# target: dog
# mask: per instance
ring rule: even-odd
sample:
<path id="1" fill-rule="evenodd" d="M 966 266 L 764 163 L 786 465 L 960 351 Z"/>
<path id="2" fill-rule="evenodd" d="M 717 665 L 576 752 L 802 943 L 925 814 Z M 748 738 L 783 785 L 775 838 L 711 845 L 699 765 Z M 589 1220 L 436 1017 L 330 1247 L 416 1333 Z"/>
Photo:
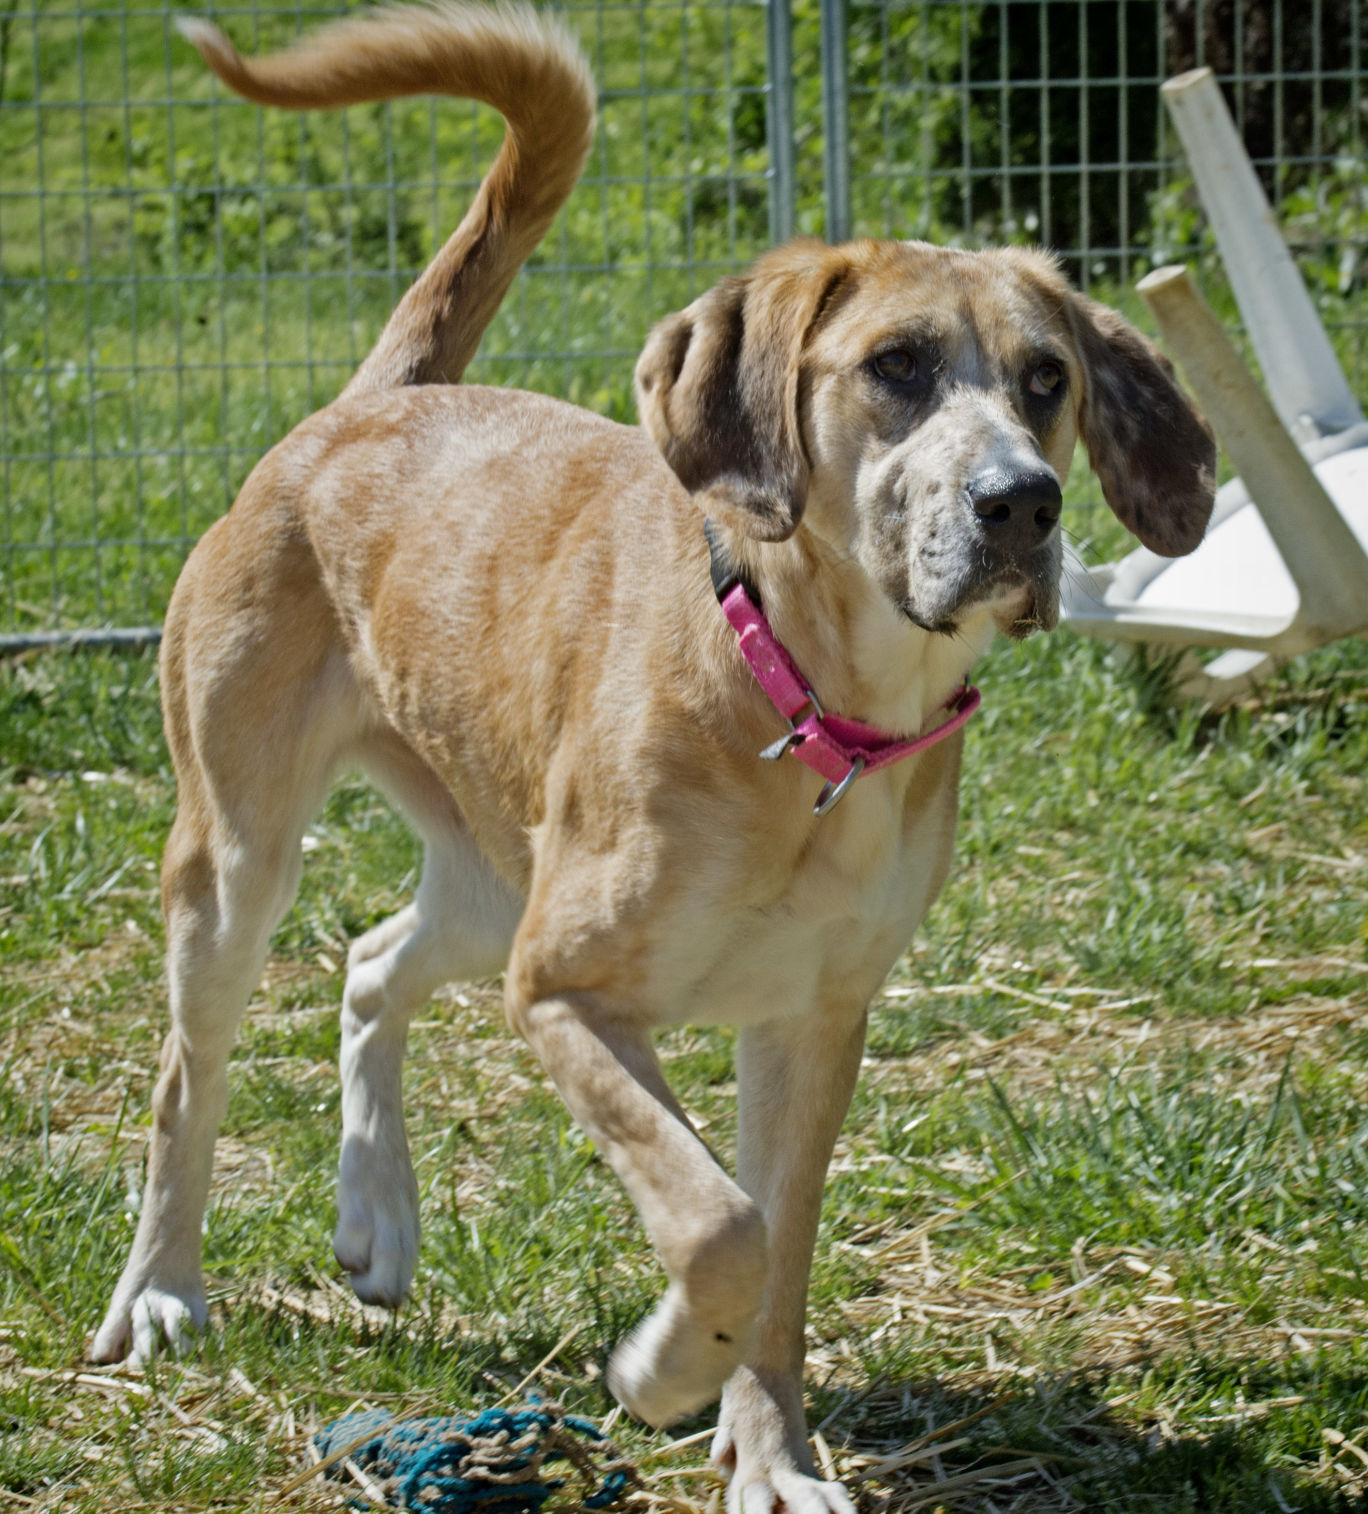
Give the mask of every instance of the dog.
<path id="1" fill-rule="evenodd" d="M 300 873 L 301 837 L 340 766 L 359 766 L 399 805 L 426 843 L 415 902 L 353 944 L 341 1009 L 342 1136 L 335 1253 L 361 1299 L 397 1305 L 410 1284 L 419 1242 L 418 1200 L 401 1109 L 400 1069 L 409 1017 L 441 983 L 504 973 L 506 1011 L 635 1203 L 668 1280 L 662 1303 L 612 1353 L 608 1385 L 631 1413 L 660 1426 L 722 1398 L 714 1452 L 734 1514 L 851 1514 L 846 1490 L 816 1476 L 801 1403 L 805 1304 L 825 1172 L 858 1070 L 869 1003 L 944 882 L 951 859 L 970 667 L 998 630 L 1020 638 L 1057 621 L 1062 479 L 1081 437 L 1113 511 L 1156 552 L 1179 555 L 1199 542 L 1212 505 L 1215 444 L 1161 356 L 1118 316 L 1071 291 L 1050 256 L 1021 248 L 972 252 L 894 241 L 787 243 L 656 326 L 635 369 L 640 428 L 619 425 L 551 398 L 456 383 L 515 274 L 572 190 L 594 131 L 594 88 L 576 45 L 556 21 L 530 10 L 439 3 L 336 24 L 280 55 L 247 61 L 207 22 L 183 26 L 212 70 L 233 90 L 268 106 L 329 107 L 428 92 L 485 100 L 506 118 L 507 136 L 467 215 L 398 308 L 341 397 L 298 427 L 259 462 L 233 506 L 190 554 L 169 606 L 160 661 L 165 722 L 179 800 L 163 868 L 171 1026 L 161 1057 L 143 1205 L 130 1258 L 91 1349 L 96 1361 L 142 1360 L 206 1322 L 200 1236 L 230 1045 Z M 682 1022 L 739 1026 L 737 1177 L 705 1147 L 660 1073 L 652 1032 Z"/>

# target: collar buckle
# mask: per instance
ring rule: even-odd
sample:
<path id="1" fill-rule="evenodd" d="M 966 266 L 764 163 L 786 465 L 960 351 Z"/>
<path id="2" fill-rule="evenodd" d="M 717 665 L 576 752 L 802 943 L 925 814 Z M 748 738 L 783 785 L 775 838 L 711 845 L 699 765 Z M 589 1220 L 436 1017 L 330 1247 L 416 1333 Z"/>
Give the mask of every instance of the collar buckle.
<path id="1" fill-rule="evenodd" d="M 818 699 L 811 689 L 804 686 L 806 701 L 791 717 L 785 717 L 790 728 L 786 734 L 764 748 L 759 754 L 762 760 L 777 761 L 790 749 L 800 745 L 808 739 L 808 733 L 798 727 L 812 718 L 820 722 L 825 717 L 825 712 Z"/>

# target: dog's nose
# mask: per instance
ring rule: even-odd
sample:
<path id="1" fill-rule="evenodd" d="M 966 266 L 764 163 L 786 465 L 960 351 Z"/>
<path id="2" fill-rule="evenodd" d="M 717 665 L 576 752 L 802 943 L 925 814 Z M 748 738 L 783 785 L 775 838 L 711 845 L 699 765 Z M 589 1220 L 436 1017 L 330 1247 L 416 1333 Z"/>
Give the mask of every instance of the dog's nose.
<path id="1" fill-rule="evenodd" d="M 994 468 L 981 474 L 968 483 L 967 491 L 975 513 L 986 528 L 989 536 L 1003 547 L 1026 551 L 1045 541 L 1058 524 L 1062 509 L 1062 494 L 1057 478 L 1047 469 Z"/>

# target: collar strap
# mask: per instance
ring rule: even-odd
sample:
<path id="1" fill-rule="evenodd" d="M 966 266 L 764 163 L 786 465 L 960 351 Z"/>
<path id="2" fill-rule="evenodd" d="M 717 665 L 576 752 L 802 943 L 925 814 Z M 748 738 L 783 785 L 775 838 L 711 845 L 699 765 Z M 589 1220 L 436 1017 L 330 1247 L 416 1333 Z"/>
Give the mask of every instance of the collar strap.
<path id="1" fill-rule="evenodd" d="M 780 760 L 787 751 L 827 780 L 813 811 L 820 817 L 834 807 L 862 773 L 875 771 L 930 748 L 962 728 L 981 704 L 980 692 L 966 683 L 952 694 L 943 708 L 950 712 L 948 718 L 929 732 L 914 738 L 901 738 L 860 721 L 825 711 L 783 644 L 778 639 L 745 580 L 727 565 L 726 555 L 708 521 L 704 526 L 711 554 L 714 589 L 725 616 L 738 635 L 739 648 L 764 693 L 789 726 L 789 731 L 759 754 L 766 760 Z"/>

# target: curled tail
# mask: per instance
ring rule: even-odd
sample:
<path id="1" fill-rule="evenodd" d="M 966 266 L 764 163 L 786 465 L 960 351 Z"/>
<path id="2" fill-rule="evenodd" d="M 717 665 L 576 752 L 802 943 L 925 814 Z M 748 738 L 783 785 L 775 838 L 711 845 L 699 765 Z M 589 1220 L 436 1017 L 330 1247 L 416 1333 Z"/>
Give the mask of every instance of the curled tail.
<path id="1" fill-rule="evenodd" d="M 542 238 L 579 177 L 592 140 L 595 114 L 594 84 L 578 45 L 563 24 L 525 4 L 477 5 L 454 0 L 437 0 L 427 5 L 397 6 L 328 26 L 280 54 L 245 60 L 216 26 L 199 19 L 182 19 L 180 29 L 223 83 L 258 104 L 297 109 L 333 107 L 432 93 L 474 99 L 497 108 L 507 123 L 506 137 L 467 214 L 438 254 L 400 302 L 378 340 L 343 393 L 350 395 L 414 384 L 457 382 L 517 272 Z"/>

